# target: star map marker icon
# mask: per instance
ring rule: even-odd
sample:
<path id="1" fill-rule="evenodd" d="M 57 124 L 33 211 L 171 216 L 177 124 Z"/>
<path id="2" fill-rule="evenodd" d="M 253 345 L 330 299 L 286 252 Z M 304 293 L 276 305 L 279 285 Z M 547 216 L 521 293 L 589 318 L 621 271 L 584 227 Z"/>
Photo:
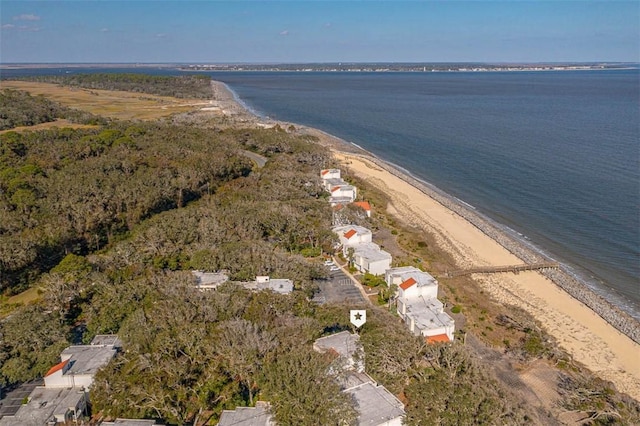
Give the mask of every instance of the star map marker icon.
<path id="1" fill-rule="evenodd" d="M 350 321 L 356 328 L 360 328 L 366 321 L 366 310 L 351 310 L 350 313 Z"/>

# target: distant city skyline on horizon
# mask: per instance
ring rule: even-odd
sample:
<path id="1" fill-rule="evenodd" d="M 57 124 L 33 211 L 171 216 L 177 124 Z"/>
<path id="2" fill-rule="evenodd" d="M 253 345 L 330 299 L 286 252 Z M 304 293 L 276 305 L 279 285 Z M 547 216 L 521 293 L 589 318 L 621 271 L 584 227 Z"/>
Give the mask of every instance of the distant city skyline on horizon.
<path id="1" fill-rule="evenodd" d="M 453 1 L 397 1 L 183 1 L 33 1 L 3 0 L 0 4 L 0 63 L 138 64 L 283 64 L 344 63 L 473 63 L 500 64 L 640 62 L 640 2 L 634 1 Z"/>

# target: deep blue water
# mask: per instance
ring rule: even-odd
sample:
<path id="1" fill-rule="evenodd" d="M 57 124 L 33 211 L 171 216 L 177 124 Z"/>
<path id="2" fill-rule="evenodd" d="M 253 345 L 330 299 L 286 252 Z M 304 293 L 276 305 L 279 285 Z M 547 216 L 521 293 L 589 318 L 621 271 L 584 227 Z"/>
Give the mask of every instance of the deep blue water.
<path id="1" fill-rule="evenodd" d="M 612 71 L 467 73 L 277 73 L 225 72 L 209 73 L 215 79 L 225 82 L 250 107 L 260 114 L 276 119 L 313 126 L 355 143 L 472 205 L 480 212 L 522 234 L 549 255 L 572 266 L 603 294 L 640 317 L 640 73 L 636 70 Z M 152 70 L 164 74 L 169 70 Z"/>

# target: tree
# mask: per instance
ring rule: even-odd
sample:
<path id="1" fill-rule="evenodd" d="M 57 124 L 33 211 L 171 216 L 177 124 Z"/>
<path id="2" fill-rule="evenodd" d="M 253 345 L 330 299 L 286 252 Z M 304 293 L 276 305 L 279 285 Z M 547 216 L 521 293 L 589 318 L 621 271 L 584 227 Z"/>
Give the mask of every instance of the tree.
<path id="1" fill-rule="evenodd" d="M 258 325 L 249 321 L 239 319 L 222 322 L 219 326 L 216 342 L 217 352 L 221 355 L 228 370 L 242 385 L 249 399 L 249 405 L 253 406 L 253 399 L 258 387 L 256 380 L 256 375 L 260 370 L 268 355 L 278 344 L 274 335 L 265 330 L 261 330 Z"/>

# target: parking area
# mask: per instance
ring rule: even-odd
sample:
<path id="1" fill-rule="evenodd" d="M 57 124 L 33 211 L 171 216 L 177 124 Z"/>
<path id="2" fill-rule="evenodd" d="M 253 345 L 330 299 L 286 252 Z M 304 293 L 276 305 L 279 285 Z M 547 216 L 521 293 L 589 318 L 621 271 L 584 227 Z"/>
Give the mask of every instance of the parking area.
<path id="1" fill-rule="evenodd" d="M 29 396 L 36 386 L 40 386 L 44 384 L 44 380 L 40 379 L 25 383 L 10 391 L 5 394 L 0 395 L 3 399 L 0 399 L 0 418 L 7 416 L 14 416 L 23 403 L 25 398 Z"/>
<path id="2" fill-rule="evenodd" d="M 314 296 L 313 301 L 320 304 L 327 303 L 345 303 L 357 305 L 364 305 L 366 302 L 360 291 L 347 275 L 343 271 L 338 268 L 338 270 L 330 270 L 330 279 L 316 281 L 320 289 L 319 293 Z"/>

